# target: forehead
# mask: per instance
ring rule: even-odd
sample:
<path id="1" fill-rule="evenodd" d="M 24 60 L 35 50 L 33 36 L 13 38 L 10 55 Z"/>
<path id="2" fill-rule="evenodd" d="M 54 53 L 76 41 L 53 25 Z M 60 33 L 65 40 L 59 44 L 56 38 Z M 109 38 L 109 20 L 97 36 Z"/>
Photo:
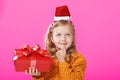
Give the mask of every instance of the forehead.
<path id="1" fill-rule="evenodd" d="M 72 29 L 70 25 L 60 25 L 56 27 L 53 29 L 53 32 L 72 32 Z"/>

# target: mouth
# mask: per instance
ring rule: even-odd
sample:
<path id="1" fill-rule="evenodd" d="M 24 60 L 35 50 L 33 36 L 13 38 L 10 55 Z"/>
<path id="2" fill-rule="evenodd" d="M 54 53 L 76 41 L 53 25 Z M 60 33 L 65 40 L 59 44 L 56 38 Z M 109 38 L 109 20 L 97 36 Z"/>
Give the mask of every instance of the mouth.
<path id="1" fill-rule="evenodd" d="M 67 43 L 59 43 L 62 45 L 67 45 Z"/>

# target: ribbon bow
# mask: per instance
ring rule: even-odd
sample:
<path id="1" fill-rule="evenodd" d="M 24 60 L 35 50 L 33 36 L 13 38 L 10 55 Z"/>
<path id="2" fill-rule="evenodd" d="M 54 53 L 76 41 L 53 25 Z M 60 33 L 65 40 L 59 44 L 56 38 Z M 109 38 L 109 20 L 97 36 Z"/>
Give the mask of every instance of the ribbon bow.
<path id="1" fill-rule="evenodd" d="M 37 44 L 33 47 L 28 46 L 30 45 L 24 45 L 23 48 L 19 49 L 15 49 L 14 54 L 15 52 L 15 55 L 13 59 L 13 60 L 17 60 L 19 58 L 23 56 L 26 56 L 34 54 L 41 54 L 43 56 L 49 57 L 48 51 L 46 50 L 41 50 L 40 46 Z"/>

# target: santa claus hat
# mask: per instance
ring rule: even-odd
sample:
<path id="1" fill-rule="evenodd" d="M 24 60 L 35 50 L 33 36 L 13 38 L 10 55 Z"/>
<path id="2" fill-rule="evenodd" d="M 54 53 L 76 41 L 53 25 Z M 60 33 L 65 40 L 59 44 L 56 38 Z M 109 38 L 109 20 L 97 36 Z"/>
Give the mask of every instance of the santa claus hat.
<path id="1" fill-rule="evenodd" d="M 71 17 L 68 7 L 66 5 L 62 6 L 56 7 L 55 18 L 54 16 L 54 21 L 65 20 L 70 20 L 70 15 Z"/>

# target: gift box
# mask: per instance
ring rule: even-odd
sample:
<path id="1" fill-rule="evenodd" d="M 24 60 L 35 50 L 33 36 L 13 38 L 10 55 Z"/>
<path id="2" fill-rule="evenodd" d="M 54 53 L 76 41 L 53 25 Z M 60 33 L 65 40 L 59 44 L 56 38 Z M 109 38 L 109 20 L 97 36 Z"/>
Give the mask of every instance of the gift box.
<path id="1" fill-rule="evenodd" d="M 15 70 L 18 72 L 24 72 L 24 71 L 29 69 L 31 67 L 37 68 L 39 72 L 49 72 L 51 63 L 52 61 L 51 57 L 49 55 L 47 50 L 40 50 L 42 49 L 38 46 L 40 45 L 35 45 L 35 47 L 29 47 L 29 45 L 25 45 L 22 49 L 15 49 L 14 54 L 15 54 L 14 58 L 14 62 Z"/>

